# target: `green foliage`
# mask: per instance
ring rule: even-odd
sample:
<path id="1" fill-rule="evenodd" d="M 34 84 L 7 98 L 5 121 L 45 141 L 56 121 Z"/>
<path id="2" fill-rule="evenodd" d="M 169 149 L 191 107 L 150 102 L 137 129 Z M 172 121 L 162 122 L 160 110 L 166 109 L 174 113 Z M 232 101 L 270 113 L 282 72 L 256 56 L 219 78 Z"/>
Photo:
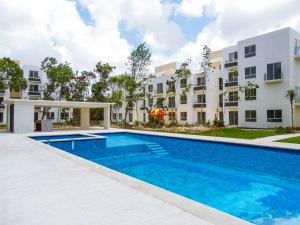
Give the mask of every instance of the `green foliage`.
<path id="1" fill-rule="evenodd" d="M 224 121 L 222 120 L 218 120 L 216 116 L 215 117 L 213 121 L 213 126 L 216 127 L 224 127 Z"/>
<path id="2" fill-rule="evenodd" d="M 41 65 L 41 69 L 46 73 L 48 79 L 48 83 L 42 88 L 43 94 L 45 99 L 50 99 L 54 97 L 54 100 L 60 100 L 63 98 L 69 98 L 70 88 L 69 86 L 72 79 L 74 79 L 74 74 L 72 68 L 71 68 L 69 63 L 66 62 L 62 63 L 58 63 L 56 59 L 52 57 L 47 57 L 42 61 Z"/>
<path id="3" fill-rule="evenodd" d="M 144 78 L 148 75 L 148 67 L 150 66 L 151 62 L 151 52 L 149 48 L 147 46 L 145 42 L 141 44 L 136 48 L 136 49 L 132 51 L 130 55 L 126 64 L 129 70 L 131 75 L 137 82 L 137 83 L 142 82 Z"/>
<path id="4" fill-rule="evenodd" d="M 291 127 L 284 127 L 280 126 L 275 128 L 275 132 L 278 134 L 283 134 L 294 133 L 294 129 Z"/>
<path id="5" fill-rule="evenodd" d="M 93 101 L 96 101 L 107 102 L 108 100 L 107 92 L 109 91 L 109 78 L 111 74 L 115 68 L 115 66 L 112 66 L 107 63 L 104 63 L 104 65 L 101 61 L 97 63 L 95 68 L 94 71 L 97 77 L 98 77 L 98 81 L 92 85 L 92 97 Z"/>
<path id="6" fill-rule="evenodd" d="M 95 74 L 92 72 L 87 71 L 83 71 L 82 73 L 81 71 L 81 75 L 76 75 L 73 80 L 70 81 L 70 90 L 67 101 L 84 101 L 88 99 L 89 95 L 89 89 L 91 82 L 91 80 L 95 78 Z"/>
<path id="7" fill-rule="evenodd" d="M 23 76 L 23 71 L 18 64 L 9 58 L 0 58 L 0 89 L 3 89 L 10 88 L 14 90 L 26 89 L 27 87 L 27 82 L 25 78 Z"/>

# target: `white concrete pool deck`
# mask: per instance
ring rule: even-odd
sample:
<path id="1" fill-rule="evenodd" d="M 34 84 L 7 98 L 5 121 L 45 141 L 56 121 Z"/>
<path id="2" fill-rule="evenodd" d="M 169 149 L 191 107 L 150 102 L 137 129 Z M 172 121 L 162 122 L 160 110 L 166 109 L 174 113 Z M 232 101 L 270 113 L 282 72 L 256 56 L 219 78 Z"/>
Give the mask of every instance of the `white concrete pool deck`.
<path id="1" fill-rule="evenodd" d="M 51 224 L 60 225 L 70 224 L 75 225 L 108 225 L 112 224 L 125 225 L 149 225 L 153 224 L 168 225 L 213 225 L 245 225 L 249 223 L 164 190 L 98 165 L 47 145 L 30 139 L 24 135 L 8 134 L 0 134 L 0 225 L 18 224 L 43 225 Z M 281 143 L 267 143 L 263 141 L 255 141 L 187 135 L 171 134 L 176 137 L 190 137 L 194 139 L 212 140 L 261 145 L 265 144 L 272 147 L 288 147 L 292 149 L 300 149 L 297 145 Z M 34 134 L 41 135 L 74 133 L 96 133 L 100 130 L 90 131 L 66 131 Z M 150 134 L 152 132 L 136 132 Z M 170 134 L 160 134 L 168 137 Z M 116 132 L 116 128 L 109 131 Z"/>

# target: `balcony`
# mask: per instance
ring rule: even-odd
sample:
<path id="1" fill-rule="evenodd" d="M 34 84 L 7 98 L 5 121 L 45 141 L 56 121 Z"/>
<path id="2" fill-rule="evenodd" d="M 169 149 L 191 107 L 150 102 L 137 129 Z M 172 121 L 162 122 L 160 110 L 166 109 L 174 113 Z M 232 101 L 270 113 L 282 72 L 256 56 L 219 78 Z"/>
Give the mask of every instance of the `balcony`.
<path id="1" fill-rule="evenodd" d="M 227 101 L 229 102 L 225 102 L 225 107 L 239 106 L 238 105 L 238 101 Z"/>
<path id="2" fill-rule="evenodd" d="M 193 104 L 193 108 L 206 108 L 206 103 L 197 102 Z"/>
<path id="3" fill-rule="evenodd" d="M 18 99 L 22 97 L 22 95 L 21 91 L 11 91 L 10 94 L 10 98 Z"/>
<path id="4" fill-rule="evenodd" d="M 163 95 L 163 91 L 161 90 L 156 90 L 155 93 L 155 95 Z"/>
<path id="5" fill-rule="evenodd" d="M 195 85 L 193 89 L 195 90 L 193 91 L 202 90 L 206 90 L 206 85 Z"/>
<path id="6" fill-rule="evenodd" d="M 264 75 L 264 79 L 265 83 L 273 83 L 282 82 L 283 80 L 283 74 L 281 71 L 280 73 L 270 74 L 265 73 Z"/>
<path id="7" fill-rule="evenodd" d="M 235 61 L 228 61 L 230 62 L 227 61 L 225 62 L 224 67 L 227 68 L 238 66 L 238 61 L 237 60 Z"/>
<path id="8" fill-rule="evenodd" d="M 28 81 L 35 82 L 41 82 L 41 79 L 38 77 L 30 77 L 29 76 Z"/>
<path id="9" fill-rule="evenodd" d="M 225 87 L 233 87 L 238 86 L 238 81 L 229 81 L 231 82 L 226 82 L 225 85 Z"/>
<path id="10" fill-rule="evenodd" d="M 175 92 L 175 88 L 168 88 L 167 91 L 168 94 L 174 93 Z M 162 93 L 161 92 L 161 94 L 162 94 Z"/>
<path id="11" fill-rule="evenodd" d="M 41 94 L 41 92 L 39 91 L 29 91 L 28 94 L 30 96 L 40 96 Z"/>

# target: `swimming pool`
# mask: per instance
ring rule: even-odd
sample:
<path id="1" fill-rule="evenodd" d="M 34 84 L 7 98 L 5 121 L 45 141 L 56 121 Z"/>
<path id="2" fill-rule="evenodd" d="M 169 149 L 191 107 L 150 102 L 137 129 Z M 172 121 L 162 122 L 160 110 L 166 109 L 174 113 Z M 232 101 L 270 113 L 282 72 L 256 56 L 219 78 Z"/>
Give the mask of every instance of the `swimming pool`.
<path id="1" fill-rule="evenodd" d="M 53 140 L 64 139 L 68 139 L 81 138 L 90 137 L 85 135 L 79 134 L 69 134 L 67 135 L 58 135 L 42 136 L 35 136 L 29 137 L 35 140 Z"/>
<path id="2" fill-rule="evenodd" d="M 98 134 L 108 138 L 104 139 L 75 141 L 55 142 L 49 142 L 50 145 L 89 160 L 178 194 L 215 208 L 259 225 L 300 225 L 300 154 L 295 151 L 282 150 L 242 145 L 157 136 L 128 133 Z"/>

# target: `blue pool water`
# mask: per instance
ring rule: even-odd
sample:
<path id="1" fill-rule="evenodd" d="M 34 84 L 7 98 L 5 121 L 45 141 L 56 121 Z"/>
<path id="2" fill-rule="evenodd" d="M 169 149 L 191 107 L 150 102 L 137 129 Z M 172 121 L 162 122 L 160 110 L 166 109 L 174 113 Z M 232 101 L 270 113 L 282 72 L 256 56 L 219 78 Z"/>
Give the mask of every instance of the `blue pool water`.
<path id="1" fill-rule="evenodd" d="M 44 136 L 38 136 L 34 137 L 36 136 L 31 137 L 32 139 L 37 140 L 50 140 L 63 139 L 67 139 L 71 138 L 69 139 L 76 138 L 82 138 L 87 137 L 87 136 L 79 134 L 75 134 L 73 135 L 60 135 Z"/>
<path id="2" fill-rule="evenodd" d="M 147 182 L 241 218 L 259 225 L 300 225 L 300 154 L 291 151 L 223 143 L 145 135 L 126 133 L 116 133 L 112 134 L 103 134 L 109 138 L 98 140 L 91 140 L 75 141 L 73 150 L 71 141 L 49 143 L 50 145 L 136 178 Z"/>

